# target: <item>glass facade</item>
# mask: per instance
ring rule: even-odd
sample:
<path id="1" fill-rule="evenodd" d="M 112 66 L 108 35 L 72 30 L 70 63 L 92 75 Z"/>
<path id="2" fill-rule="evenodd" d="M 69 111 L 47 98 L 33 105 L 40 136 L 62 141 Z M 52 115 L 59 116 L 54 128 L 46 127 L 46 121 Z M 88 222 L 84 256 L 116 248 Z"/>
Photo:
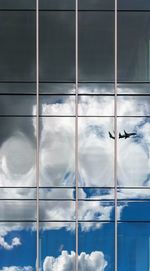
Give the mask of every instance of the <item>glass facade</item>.
<path id="1" fill-rule="evenodd" d="M 0 271 L 150 271 L 150 104 L 150 3 L 146 0 L 35 0 L 0 0 L 0 142 Z"/>

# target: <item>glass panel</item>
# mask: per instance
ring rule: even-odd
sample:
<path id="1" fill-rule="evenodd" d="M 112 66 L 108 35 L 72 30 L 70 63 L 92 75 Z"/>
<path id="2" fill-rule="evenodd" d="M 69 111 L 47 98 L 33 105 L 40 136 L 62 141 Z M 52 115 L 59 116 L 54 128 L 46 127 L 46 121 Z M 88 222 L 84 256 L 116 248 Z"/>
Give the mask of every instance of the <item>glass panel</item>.
<path id="1" fill-rule="evenodd" d="M 150 80 L 150 57 L 149 59 L 150 51 L 150 33 L 148 28 L 150 17 L 150 12 L 118 12 L 118 81 L 129 82 L 142 82 L 146 82 Z M 124 2 L 126 6 L 126 1 L 124 1 Z M 143 3 L 143 1 L 140 2 Z M 132 2 L 134 1 L 129 1 Z"/>
<path id="2" fill-rule="evenodd" d="M 140 95 L 145 94 L 150 94 L 150 84 L 148 83 L 143 83 L 145 84 L 139 83 L 133 83 L 131 84 L 126 83 L 122 84 L 118 84 L 118 89 L 117 87 L 118 94 L 142 94 Z"/>
<path id="3" fill-rule="evenodd" d="M 150 142 L 149 133 L 150 135 L 150 118 L 143 117 L 139 118 L 134 117 L 126 118 L 118 118 L 118 162 L 118 185 L 122 187 L 128 187 L 149 186 L 150 184 L 149 166 Z"/>
<path id="4" fill-rule="evenodd" d="M 114 157 L 114 140 L 110 137 L 109 133 L 113 136 L 113 118 L 98 118 L 93 117 L 89 118 L 79 118 L 78 122 L 79 126 L 79 182 L 79 186 L 100 187 L 113 187 L 113 173 L 114 165 L 113 167 Z"/>
<path id="5" fill-rule="evenodd" d="M 39 0 L 40 8 L 41 9 L 59 10 L 66 10 L 75 9 L 75 1 L 73 0 L 68 0 L 70 1 L 66 0 Z"/>
<path id="6" fill-rule="evenodd" d="M 150 116 L 150 96 L 119 96 L 117 99 L 118 103 L 117 108 L 117 112 L 118 116 Z"/>
<path id="7" fill-rule="evenodd" d="M 71 83 L 40 83 L 40 94 L 75 94 L 75 85 Z"/>
<path id="8" fill-rule="evenodd" d="M 71 115 L 75 115 L 75 96 L 61 96 L 63 95 L 53 96 L 43 95 L 41 96 L 40 97 L 40 114 L 44 116 L 59 116 L 63 115 L 64 116 Z"/>
<path id="9" fill-rule="evenodd" d="M 1 116 L 6 115 L 6 116 L 10 115 L 23 115 L 21 116 L 29 115 L 27 116 L 31 115 L 36 114 L 36 96 L 34 95 L 0 95 L 0 114 Z"/>
<path id="10" fill-rule="evenodd" d="M 120 200 L 124 199 L 132 201 L 137 200 L 137 201 L 140 200 L 144 200 L 142 201 L 149 199 L 150 199 L 150 190 L 147 186 L 146 188 L 142 187 L 137 187 L 136 189 L 128 188 L 122 188 L 118 189 L 117 193 L 117 197 L 119 201 Z"/>
<path id="11" fill-rule="evenodd" d="M 40 11 L 40 16 L 39 20 L 40 24 L 40 42 L 39 46 L 40 50 L 40 81 L 57 82 L 64 82 L 68 81 L 70 82 L 75 81 L 75 12 L 46 12 Z"/>
<path id="12" fill-rule="evenodd" d="M 36 235 L 35 224 L 23 223 L 25 222 L 14 223 L 10 222 L 8 223 L 4 222 L 6 223 L 0 223 L 0 270 L 20 270 L 24 271 L 29 270 L 35 270 L 36 260 Z"/>
<path id="13" fill-rule="evenodd" d="M 0 203 L 0 221 L 25 221 L 27 220 L 32 221 L 36 219 L 36 201 L 30 201 L 32 200 L 24 201 L 18 200 L 20 201 L 14 200 L 1 200 Z"/>
<path id="14" fill-rule="evenodd" d="M 59 221 L 63 220 L 68 221 L 74 221 L 75 219 L 75 202 L 71 201 L 59 201 L 61 200 L 54 201 L 55 200 L 51 201 L 40 201 L 40 220 L 43 221 Z"/>
<path id="15" fill-rule="evenodd" d="M 21 11 L 17 12 L 1 12 L 0 17 L 0 60 L 1 58 L 0 65 L 0 81 L 31 81 L 35 80 L 35 43 L 36 45 L 35 38 L 35 12 L 30 11 L 30 12 Z"/>
<path id="16" fill-rule="evenodd" d="M 35 142 L 35 118 L 24 117 L 0 117 L 0 127 L 3 127 L 0 131 L 0 141 L 1 145 L 0 150 L 0 186 L 9 186 L 13 187 L 20 186 L 35 186 L 35 151 L 36 147 Z"/>
<path id="17" fill-rule="evenodd" d="M 114 81 L 114 12 L 103 12 L 105 13 L 97 12 L 79 12 L 79 81 L 93 82 L 102 81 Z"/>
<path id="18" fill-rule="evenodd" d="M 75 165 L 74 166 L 75 152 L 75 130 L 74 132 L 75 126 L 75 119 L 70 117 L 64 117 L 66 118 L 60 117 L 41 118 L 41 123 L 40 128 L 41 126 L 40 155 L 40 186 L 70 186 L 75 185 L 74 169 Z"/>
<path id="19" fill-rule="evenodd" d="M 90 270 L 96 270 L 94 271 L 103 270 L 108 270 L 113 271 L 114 269 L 114 224 L 112 223 L 99 223 L 101 222 L 91 223 L 84 222 L 80 224 L 79 229 L 79 262 L 78 260 L 79 266 L 79 271 L 86 270 L 87 266 L 90 269 L 91 265 L 93 269 Z"/>
<path id="20" fill-rule="evenodd" d="M 26 9 L 35 9 L 35 0 L 1 0 L 0 3 L 0 9 L 14 10 L 19 9 L 23 9 L 21 10 Z"/>
<path id="21" fill-rule="evenodd" d="M 113 116 L 114 114 L 114 97 L 108 96 L 81 96 L 79 97 L 78 112 L 80 116 Z"/>
<path id="22" fill-rule="evenodd" d="M 41 199 L 46 200 L 50 199 L 48 200 L 58 200 L 56 199 L 61 200 L 71 200 L 75 199 L 75 189 L 57 188 L 40 188 L 39 193 L 40 200 Z"/>
<path id="23" fill-rule="evenodd" d="M 104 202 L 96 200 L 94 201 L 85 201 L 81 200 L 83 201 L 79 201 L 78 205 L 79 207 L 78 213 L 79 211 L 79 217 L 78 217 L 80 221 L 109 221 L 114 220 L 114 203 L 110 201 L 106 201 Z"/>
<path id="24" fill-rule="evenodd" d="M 104 188 L 79 188 L 78 191 L 79 196 L 78 194 L 79 199 L 90 200 L 100 200 L 105 201 L 114 199 L 114 189 Z"/>
<path id="25" fill-rule="evenodd" d="M 41 228 L 40 235 L 40 267 L 42 271 L 49 270 L 68 270 L 72 271 L 75 270 L 75 224 L 66 222 L 64 223 L 60 222 L 54 223 L 50 222 L 52 223 L 40 223 Z"/>
<path id="26" fill-rule="evenodd" d="M 118 204 L 118 211 L 119 213 L 118 220 L 123 221 L 150 221 L 150 214 L 149 210 L 150 206 L 150 201 L 143 201 L 138 200 L 136 201 L 120 201 Z"/>
<path id="27" fill-rule="evenodd" d="M 119 223 L 118 226 L 118 271 L 140 271 L 142 270 L 149 271 L 150 265 L 149 257 L 150 253 L 150 224 L 148 223 L 140 223 L 136 222 L 138 223 Z"/>
<path id="28" fill-rule="evenodd" d="M 114 9 L 114 0 L 100 0 L 102 1 L 96 0 L 79 0 L 79 9 L 90 10 L 90 9 L 103 10 L 109 10 Z"/>
<path id="29" fill-rule="evenodd" d="M 118 3 L 118 9 L 121 10 L 141 10 L 139 11 L 144 10 L 150 10 L 150 2 L 146 0 L 131 0 L 133 1 L 129 0 L 119 0 Z"/>
<path id="30" fill-rule="evenodd" d="M 13 200 L 17 199 L 21 200 L 22 199 L 26 200 L 29 199 L 36 199 L 36 188 L 26 188 L 22 187 L 18 188 L 12 188 L 6 187 L 4 188 L 0 188 L 0 200 L 3 199 L 10 199 L 8 200 L 15 199 Z"/>
<path id="31" fill-rule="evenodd" d="M 0 94 L 19 94 L 17 93 L 22 94 L 36 94 L 36 87 L 35 83 L 20 83 L 14 82 L 16 83 L 12 82 L 2 83 L 0 81 Z"/>
<path id="32" fill-rule="evenodd" d="M 81 94 L 105 94 L 103 95 L 108 94 L 113 94 L 114 92 L 114 84 L 108 83 L 109 84 L 105 83 L 80 83 L 79 86 L 78 93 Z"/>

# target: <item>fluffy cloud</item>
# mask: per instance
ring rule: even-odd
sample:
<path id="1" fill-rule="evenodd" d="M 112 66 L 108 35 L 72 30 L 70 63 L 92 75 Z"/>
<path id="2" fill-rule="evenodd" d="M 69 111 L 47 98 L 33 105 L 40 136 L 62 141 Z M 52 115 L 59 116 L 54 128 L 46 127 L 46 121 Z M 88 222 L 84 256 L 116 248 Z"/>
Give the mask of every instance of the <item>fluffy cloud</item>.
<path id="1" fill-rule="evenodd" d="M 17 237 L 13 238 L 11 242 L 11 244 L 10 244 L 7 242 L 5 240 L 3 236 L 0 236 L 0 246 L 5 249 L 8 250 L 10 250 L 17 246 L 21 245 L 20 239 Z"/>
<path id="2" fill-rule="evenodd" d="M 46 271 L 71 271 L 69 270 L 75 271 L 75 252 L 71 252 L 70 254 L 66 251 L 62 251 L 61 255 L 56 258 L 48 256 L 45 259 L 43 265 L 43 270 Z M 107 266 L 107 262 L 104 257 L 104 255 L 102 252 L 98 251 L 95 251 L 90 254 L 87 254 L 83 252 L 78 256 L 78 261 L 79 271 L 104 271 L 106 266 Z"/>
<path id="3" fill-rule="evenodd" d="M 22 267 L 18 266 L 10 266 L 8 267 L 3 267 L 0 271 L 33 271 L 33 268 L 30 266 L 26 266 Z"/>

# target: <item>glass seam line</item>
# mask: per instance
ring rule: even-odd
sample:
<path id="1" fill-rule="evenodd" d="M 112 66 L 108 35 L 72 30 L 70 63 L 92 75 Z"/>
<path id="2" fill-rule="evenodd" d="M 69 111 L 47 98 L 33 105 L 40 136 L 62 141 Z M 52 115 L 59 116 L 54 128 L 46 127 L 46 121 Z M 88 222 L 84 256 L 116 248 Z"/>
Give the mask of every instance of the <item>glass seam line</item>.
<path id="1" fill-rule="evenodd" d="M 114 201 L 115 209 L 115 233 L 114 231 L 115 237 L 114 235 L 115 239 L 115 263 L 114 270 L 117 271 L 117 240 L 118 242 L 117 237 L 117 0 L 115 0 L 115 51 L 114 49 L 115 57 L 115 84 L 114 89 L 115 95 L 114 100 L 115 98 L 114 105 L 114 117 L 115 115 L 114 124 L 115 135 L 114 148 L 114 187 L 115 187 L 114 191 L 114 195 L 115 203 Z"/>
<path id="2" fill-rule="evenodd" d="M 75 230 L 76 241 L 75 264 L 75 270 L 78 271 L 78 0 L 75 0 L 75 174 L 76 190 L 76 194 L 75 213 Z"/>
<path id="3" fill-rule="evenodd" d="M 36 0 L 36 271 L 39 271 L 39 231 L 39 0 Z"/>

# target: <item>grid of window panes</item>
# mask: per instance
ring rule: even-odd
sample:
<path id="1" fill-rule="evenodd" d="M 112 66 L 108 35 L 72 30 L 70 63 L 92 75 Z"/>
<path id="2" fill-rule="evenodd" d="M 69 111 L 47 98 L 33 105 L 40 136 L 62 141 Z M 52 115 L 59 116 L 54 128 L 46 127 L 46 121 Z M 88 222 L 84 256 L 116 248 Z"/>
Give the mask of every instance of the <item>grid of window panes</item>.
<path id="1" fill-rule="evenodd" d="M 36 36 L 35 31 L 36 27 L 35 16 L 35 1 L 15 1 L 2 0 L 0 3 L 0 142 L 0 234 L 0 270 L 27 270 L 35 267 L 36 259 L 36 178 L 35 180 L 36 172 L 35 162 L 36 152 L 36 132 L 35 128 L 36 116 L 36 93 L 35 76 L 36 64 L 35 60 L 36 52 Z"/>
<path id="2" fill-rule="evenodd" d="M 150 250 L 150 218 L 149 214 L 150 194 L 150 172 L 149 155 L 150 151 L 149 147 L 150 121 L 150 114 L 149 110 L 150 106 L 150 95 L 149 97 L 150 79 L 149 75 L 150 69 L 150 33 L 149 29 L 150 21 L 150 5 L 149 1 L 125 1 L 119 0 L 118 5 L 118 76 L 118 116 L 117 120 L 119 133 L 124 133 L 124 129 L 128 133 L 135 133 L 135 135 L 124 140 L 118 139 L 118 159 L 117 163 L 118 167 L 118 251 L 118 270 L 149 270 L 150 266 L 149 256 Z"/>
<path id="3" fill-rule="evenodd" d="M 36 270 L 36 248 L 37 244 L 36 233 L 39 219 L 39 269 L 45 271 L 56 271 L 61 267 L 63 271 L 115 271 L 115 252 L 117 252 L 117 265 L 118 271 L 150 271 L 150 217 L 149 213 L 150 197 L 150 141 L 149 137 L 150 129 L 149 89 L 150 75 L 150 3 L 146 0 L 118 0 L 117 21 L 117 89 L 115 87 L 115 0 L 78 0 L 78 93 L 76 97 L 76 65 L 75 60 L 76 52 L 75 41 L 76 21 L 75 0 L 39 0 L 39 99 L 40 103 L 39 116 L 37 116 L 36 67 L 36 0 L 0 0 L 0 119 L 1 123 L 0 136 L 1 143 L 0 148 L 0 270 L 29 271 Z M 39 121 L 39 180 L 36 180 L 37 167 L 37 117 Z M 39 200 L 36 199 L 36 190 L 39 181 Z M 117 115 L 115 115 L 115 97 L 117 92 Z M 78 164 L 76 166 L 76 151 L 78 147 Z M 117 161 L 114 147 L 117 141 Z M 37 204 L 39 209 L 39 218 L 36 218 Z M 117 195 L 117 211 L 115 207 L 115 199 Z M 115 123 L 117 119 L 117 133 L 115 129 Z M 115 241 L 115 234 L 117 234 L 117 245 Z M 76 261 L 78 261 L 78 270 L 76 270 Z M 78 109 L 76 112 L 76 102 L 78 102 Z M 78 232 L 77 228 L 76 219 L 78 219 Z M 117 172 L 117 187 L 115 177 Z M 75 190 L 78 181 L 78 191 Z M 76 252 L 78 242 L 78 256 Z M 76 139 L 76 130 L 79 131 Z"/>

